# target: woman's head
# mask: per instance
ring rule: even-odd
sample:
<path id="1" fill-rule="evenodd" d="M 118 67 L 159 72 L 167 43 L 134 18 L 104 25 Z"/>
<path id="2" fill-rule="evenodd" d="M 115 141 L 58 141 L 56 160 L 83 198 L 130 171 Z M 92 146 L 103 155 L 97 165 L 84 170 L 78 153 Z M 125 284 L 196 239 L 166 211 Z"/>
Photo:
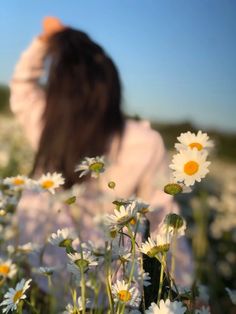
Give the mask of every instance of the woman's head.
<path id="1" fill-rule="evenodd" d="M 46 88 L 46 106 L 43 118 L 43 123 L 44 127 L 36 157 L 34 169 L 41 169 L 44 171 L 57 171 L 62 172 L 66 179 L 66 184 L 68 187 L 77 181 L 77 176 L 74 172 L 74 167 L 83 157 L 88 156 L 90 157 L 103 154 L 108 150 L 110 138 L 115 134 L 121 134 L 123 127 L 124 121 L 121 109 L 121 86 L 118 72 L 113 62 L 99 45 L 94 42 L 83 32 L 69 28 L 66 29 L 53 35 L 50 40 L 48 54 L 50 61 L 49 71 Z"/>

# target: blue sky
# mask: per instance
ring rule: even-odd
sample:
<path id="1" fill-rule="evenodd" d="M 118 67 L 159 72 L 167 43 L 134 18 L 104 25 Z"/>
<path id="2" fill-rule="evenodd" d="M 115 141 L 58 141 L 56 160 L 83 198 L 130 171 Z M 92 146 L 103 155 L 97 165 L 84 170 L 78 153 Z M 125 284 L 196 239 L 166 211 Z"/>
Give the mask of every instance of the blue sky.
<path id="1" fill-rule="evenodd" d="M 236 132 L 236 0 L 79 0 L 1 0 L 0 21 L 1 54 L 0 63 L 0 82 L 8 83 L 15 65 L 20 54 L 29 43 L 33 37 L 40 33 L 42 18 L 47 15 L 58 16 L 65 23 L 85 31 L 105 48 L 112 57 L 119 68 L 124 88 L 124 107 L 127 112 L 160 121 L 178 122 L 184 120 L 191 120 L 198 126 L 205 129 L 213 127 L 218 129 Z"/>

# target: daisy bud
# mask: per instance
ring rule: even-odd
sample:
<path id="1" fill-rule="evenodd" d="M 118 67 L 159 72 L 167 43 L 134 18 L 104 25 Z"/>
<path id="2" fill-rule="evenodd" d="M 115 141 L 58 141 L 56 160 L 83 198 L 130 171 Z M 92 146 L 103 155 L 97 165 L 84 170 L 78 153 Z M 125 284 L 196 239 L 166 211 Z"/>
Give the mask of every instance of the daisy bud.
<path id="1" fill-rule="evenodd" d="M 180 185 L 177 183 L 170 183 L 166 185 L 165 184 L 164 191 L 164 192 L 171 195 L 175 195 L 181 193 L 183 190 L 181 186 L 182 185 Z"/>
<path id="2" fill-rule="evenodd" d="M 111 189 L 114 189 L 116 185 L 117 184 L 113 181 L 111 181 L 108 183 L 108 187 Z"/>
<path id="3" fill-rule="evenodd" d="M 181 216 L 174 213 L 172 213 L 168 214 L 165 218 L 165 223 L 169 226 L 173 228 L 179 229 L 184 225 L 184 221 L 182 217 Z"/>

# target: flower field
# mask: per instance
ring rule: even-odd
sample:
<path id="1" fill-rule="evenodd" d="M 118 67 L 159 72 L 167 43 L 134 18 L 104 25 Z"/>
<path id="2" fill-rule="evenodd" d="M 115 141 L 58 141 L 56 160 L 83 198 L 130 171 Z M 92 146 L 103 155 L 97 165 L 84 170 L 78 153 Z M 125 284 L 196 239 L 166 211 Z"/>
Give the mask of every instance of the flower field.
<path id="1" fill-rule="evenodd" d="M 4 313 L 71 313 L 111 313 L 182 314 L 186 313 L 207 314 L 232 314 L 236 313 L 236 215 L 236 164 L 227 162 L 217 158 L 217 154 L 211 153 L 214 139 L 209 140 L 206 134 L 199 132 L 195 135 L 189 132 L 182 134 L 175 146 L 176 150 L 169 151 L 171 175 L 169 182 L 162 186 L 165 192 L 174 196 L 181 209 L 181 214 L 171 213 L 165 216 L 158 228 L 158 233 L 154 235 L 148 233 L 147 215 L 153 210 L 144 200 L 134 199 L 114 199 L 112 204 L 114 208 L 112 213 L 96 220 L 104 235 L 103 245 L 97 246 L 95 243 L 80 241 L 79 232 L 66 227 L 55 230 L 45 239 L 45 245 L 34 244 L 34 239 L 29 243 L 19 243 L 19 230 L 22 226 L 17 225 L 15 208 L 19 201 L 27 195 L 43 194 L 42 200 L 50 203 L 50 210 L 59 205 L 58 214 L 62 211 L 60 204 L 77 214 L 77 200 L 83 192 L 83 186 L 74 187 L 69 191 L 61 191 L 64 181 L 60 173 L 47 173 L 33 180 L 28 177 L 32 164 L 33 154 L 19 127 L 11 117 L 3 116 L 0 120 L 0 177 L 1 181 L 0 198 L 0 310 Z M 185 234 L 192 251 L 193 272 L 189 273 L 188 286 L 183 286 L 176 281 L 176 269 L 182 269 L 176 257 L 179 249 L 178 242 Z M 88 174 L 96 180 L 106 172 L 106 160 L 101 157 L 84 159 L 75 170 L 81 176 Z M 66 269 L 54 261 L 50 267 L 43 262 L 50 249 L 58 259 L 66 260 Z M 107 189 L 111 190 L 115 189 L 115 182 L 109 180 Z M 144 240 L 143 234 L 147 235 Z"/>

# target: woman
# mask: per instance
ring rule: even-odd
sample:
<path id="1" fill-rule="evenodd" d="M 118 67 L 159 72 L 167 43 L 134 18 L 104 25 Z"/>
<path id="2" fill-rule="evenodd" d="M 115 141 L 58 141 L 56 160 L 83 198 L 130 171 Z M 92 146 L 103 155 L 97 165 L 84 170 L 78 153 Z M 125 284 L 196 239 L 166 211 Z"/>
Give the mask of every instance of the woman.
<path id="1" fill-rule="evenodd" d="M 155 210 L 147 215 L 151 222 L 150 227 L 151 234 L 157 232 L 157 227 L 165 215 L 170 212 L 178 212 L 178 207 L 173 203 L 172 198 L 157 187 L 157 183 L 168 177 L 167 159 L 163 141 L 159 133 L 151 129 L 147 122 L 139 121 L 125 120 L 121 110 L 121 86 L 118 72 L 112 60 L 100 46 L 92 40 L 84 33 L 65 26 L 56 18 L 44 18 L 44 32 L 35 39 L 26 51 L 22 55 L 16 67 L 11 84 L 11 107 L 23 127 L 28 138 L 36 152 L 33 174 L 36 176 L 47 171 L 56 171 L 62 173 L 65 178 L 65 188 L 69 188 L 78 183 L 84 182 L 86 187 L 85 192 L 80 195 L 78 202 L 81 212 L 78 222 L 81 240 L 92 240 L 98 242 L 102 237 L 94 221 L 95 214 L 111 213 L 113 209 L 111 202 L 116 198 L 127 198 L 135 196 L 149 203 Z M 34 241 L 41 242 L 51 233 L 62 227 L 70 227 L 74 225 L 73 218 L 66 207 L 46 205 L 47 201 L 45 195 L 37 196 L 29 194 L 24 195 L 19 206 L 18 213 L 21 229 L 21 242 L 30 241 L 34 236 Z M 77 164 L 86 156 L 91 157 L 99 155 L 105 155 L 109 163 L 106 173 L 97 180 L 90 179 L 86 177 L 79 179 L 79 175 L 74 171 Z M 108 181 L 114 181 L 116 185 L 114 192 L 107 187 Z M 180 265 L 186 264 L 185 270 L 189 264 L 189 260 L 184 253 L 184 258 Z M 181 277 L 178 281 L 184 283 L 185 278 Z M 102 194 L 106 194 L 106 199 L 102 198 Z M 53 258 L 49 253 L 48 259 Z"/>

